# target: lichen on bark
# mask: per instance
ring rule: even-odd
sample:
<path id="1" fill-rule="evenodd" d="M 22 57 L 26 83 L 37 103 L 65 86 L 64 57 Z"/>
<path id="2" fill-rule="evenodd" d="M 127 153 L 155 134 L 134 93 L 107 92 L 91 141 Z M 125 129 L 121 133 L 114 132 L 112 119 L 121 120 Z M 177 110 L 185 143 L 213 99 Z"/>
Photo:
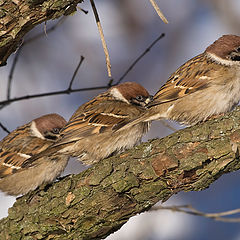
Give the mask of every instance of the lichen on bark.
<path id="1" fill-rule="evenodd" d="M 76 7 L 78 3 L 82 2 L 82 0 L 33 0 L 29 1 L 9 0 L 2 0 L 0 3 L 0 66 L 6 64 L 7 59 L 21 44 L 26 33 L 27 33 L 33 28 L 40 23 L 45 22 L 51 19 L 55 19 L 60 17 L 64 15 L 69 15 L 76 11 Z"/>
<path id="2" fill-rule="evenodd" d="M 0 221 L 0 239 L 90 239 L 103 238 L 120 228 L 130 217 L 147 210 L 157 202 L 166 200 L 180 191 L 199 191 L 206 188 L 224 173 L 235 171 L 240 168 L 238 149 L 240 141 L 240 114 L 239 109 L 224 116 L 181 130 L 162 139 L 153 139 L 117 156 L 105 159 L 80 174 L 69 176 L 58 182 L 30 193 L 18 199 L 13 207 L 9 209 L 9 216 Z"/>

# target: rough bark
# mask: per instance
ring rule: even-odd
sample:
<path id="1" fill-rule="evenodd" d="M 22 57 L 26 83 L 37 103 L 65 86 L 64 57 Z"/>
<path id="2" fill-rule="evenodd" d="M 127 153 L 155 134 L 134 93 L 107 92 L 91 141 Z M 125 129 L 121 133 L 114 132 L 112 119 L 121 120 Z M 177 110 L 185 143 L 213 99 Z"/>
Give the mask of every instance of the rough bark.
<path id="1" fill-rule="evenodd" d="M 238 110 L 221 117 L 177 132 L 162 139 L 153 139 L 117 156 L 103 160 L 87 170 L 75 176 L 69 176 L 45 189 L 36 191 L 19 198 L 9 212 L 9 216 L 0 221 L 0 239 L 96 239 L 103 238 L 120 228 L 130 217 L 147 210 L 157 202 L 166 200 L 180 191 L 199 191 L 206 188 L 223 174 L 240 169 L 239 153 L 238 148 L 240 141 L 240 107 Z"/>
<path id="2" fill-rule="evenodd" d="M 58 18 L 64 15 L 68 15 L 76 11 L 76 7 L 78 3 L 82 2 L 82 0 L 23 0 L 0 0 L 0 66 L 6 64 L 7 59 L 18 47 L 22 42 L 24 35 L 37 25 L 48 20 Z"/>

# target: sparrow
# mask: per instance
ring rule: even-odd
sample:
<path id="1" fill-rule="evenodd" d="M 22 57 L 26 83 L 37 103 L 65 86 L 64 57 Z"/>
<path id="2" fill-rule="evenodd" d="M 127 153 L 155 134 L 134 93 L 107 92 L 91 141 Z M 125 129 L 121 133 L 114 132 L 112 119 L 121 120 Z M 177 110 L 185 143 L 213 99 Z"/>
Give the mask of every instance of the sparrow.
<path id="1" fill-rule="evenodd" d="M 127 82 L 114 86 L 105 92 L 97 96 L 88 102 L 80 106 L 72 116 L 69 121 L 60 133 L 60 137 L 55 143 L 42 153 L 33 157 L 31 161 L 35 161 L 35 159 L 44 155 L 49 156 L 67 155 L 68 156 L 77 157 L 83 164 L 90 165 L 113 154 L 121 152 L 134 146 L 140 142 L 143 135 L 148 131 L 150 124 L 149 122 L 140 123 L 122 131 L 118 130 L 132 119 L 143 114 L 145 111 L 145 107 L 152 99 L 146 89 L 139 84 L 134 82 Z"/>
<path id="2" fill-rule="evenodd" d="M 28 160 L 33 156 L 45 150 L 58 139 L 60 130 L 62 129 L 67 122 L 64 118 L 57 114 L 48 114 L 35 119 L 13 131 L 0 142 L 0 190 L 10 195 L 16 195 L 25 194 L 32 190 L 36 189 L 39 186 L 44 183 L 49 183 L 59 176 L 66 166 L 68 161 L 68 156 L 60 156 L 52 158 L 41 157 L 30 164 L 27 164 Z M 23 167 L 26 163 L 28 167 Z"/>
<path id="3" fill-rule="evenodd" d="M 235 35 L 224 35 L 207 47 L 204 52 L 191 59 L 178 68 L 169 78 L 168 80 L 153 97 L 153 101 L 148 104 L 145 113 L 139 118 L 134 119 L 127 125 L 124 128 L 130 127 L 141 122 L 165 119 L 176 121 L 186 125 L 193 125 L 206 120 L 212 116 L 221 114 L 232 110 L 238 103 L 240 99 L 240 37 Z"/>

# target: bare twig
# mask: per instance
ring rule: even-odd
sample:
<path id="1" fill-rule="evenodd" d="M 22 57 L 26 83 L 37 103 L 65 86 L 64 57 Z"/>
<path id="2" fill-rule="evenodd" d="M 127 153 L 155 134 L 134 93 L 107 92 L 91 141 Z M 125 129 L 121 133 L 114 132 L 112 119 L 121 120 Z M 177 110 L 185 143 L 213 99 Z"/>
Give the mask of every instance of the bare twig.
<path id="1" fill-rule="evenodd" d="M 10 133 L 10 132 L 0 121 L 0 126 L 5 132 Z"/>
<path id="2" fill-rule="evenodd" d="M 7 97 L 7 99 L 10 99 L 11 90 L 12 78 L 16 65 L 19 56 L 22 48 L 25 45 L 43 36 L 47 36 L 46 21 L 44 24 L 44 32 L 37 35 L 29 39 L 22 43 L 22 44 L 18 49 L 14 58 L 13 63 L 11 67 L 8 79 Z M 64 16 L 54 25 L 50 28 L 49 27 L 48 33 L 52 32 L 53 31 L 59 26 L 66 20 L 66 17 Z"/>
<path id="3" fill-rule="evenodd" d="M 47 22 L 45 20 L 44 25 L 44 33 L 47 38 Z"/>
<path id="4" fill-rule="evenodd" d="M 75 71 L 67 89 L 62 90 L 58 91 L 48 92 L 44 93 L 27 95 L 19 97 L 13 98 L 8 99 L 3 101 L 0 101 L 0 109 L 4 108 L 5 107 L 9 104 L 15 102 L 29 99 L 42 97 L 58 95 L 65 94 L 70 94 L 76 92 L 77 92 L 106 89 L 110 88 L 112 86 L 119 84 L 126 76 L 139 61 L 146 53 L 150 51 L 153 46 L 162 38 L 166 35 L 163 32 L 157 39 L 153 41 L 147 49 L 138 57 L 124 73 L 115 84 L 111 84 L 113 83 L 113 79 L 109 80 L 108 84 L 101 86 L 85 88 L 72 89 L 72 85 L 78 70 L 81 65 L 83 60 L 85 60 L 81 58 L 79 63 Z M 31 41 L 42 36 L 42 34 L 40 34 L 31 39 L 28 39 Z M 54 28 L 56 28 L 56 25 L 54 25 Z"/>
<path id="5" fill-rule="evenodd" d="M 119 84 L 132 69 L 141 59 L 142 57 L 143 59 L 144 55 L 146 55 L 157 42 L 165 36 L 165 35 L 163 32 L 158 38 L 154 40 L 144 52 L 136 59 L 124 73 L 117 81 L 116 84 L 113 85 L 115 85 Z"/>
<path id="6" fill-rule="evenodd" d="M 186 213 L 191 215 L 200 216 L 213 219 L 217 221 L 228 222 L 240 222 L 240 218 L 226 218 L 223 216 L 229 216 L 235 214 L 240 213 L 240 209 L 235 209 L 233 210 L 216 213 L 206 213 L 199 211 L 191 206 L 192 205 L 184 205 L 180 206 L 155 206 L 151 208 L 151 211 L 164 210 L 169 210 L 173 211 Z"/>
<path id="7" fill-rule="evenodd" d="M 106 43 L 104 36 L 102 27 L 101 25 L 99 16 L 95 5 L 94 0 L 90 0 L 90 1 L 94 14 L 100 36 L 105 55 L 107 68 L 109 78 L 110 77 L 112 76 L 111 73 L 111 67 L 109 54 Z"/>
<path id="8" fill-rule="evenodd" d="M 83 12 L 83 13 L 88 14 L 88 11 L 83 9 L 84 8 L 82 8 L 78 6 L 77 5 L 77 9 L 78 9 Z"/>
<path id="9" fill-rule="evenodd" d="M 11 94 L 12 80 L 14 71 L 16 66 L 16 64 L 18 60 L 19 54 L 20 56 L 21 48 L 23 47 L 19 47 L 18 51 L 17 51 L 13 60 L 13 61 L 9 74 L 8 78 L 7 91 L 7 98 L 9 101 Z"/>
<path id="10" fill-rule="evenodd" d="M 163 22 L 167 24 L 168 22 L 168 21 L 165 16 L 164 16 L 162 12 L 155 1 L 156 0 L 149 0 L 152 5 L 159 16 L 162 20 Z"/>
<path id="11" fill-rule="evenodd" d="M 23 47 L 25 45 L 37 39 L 46 35 L 46 34 L 47 33 L 43 32 L 39 34 L 38 34 L 35 36 L 22 43 L 20 47 L 17 49 L 16 54 L 14 58 L 13 63 L 11 67 L 8 79 L 7 94 L 7 100 L 4 102 L 9 101 L 10 104 L 11 103 L 10 98 L 11 95 L 12 79 L 15 69 L 18 58 Z M 59 26 L 66 20 L 66 17 L 64 16 L 54 25 L 50 28 L 49 27 L 48 33 L 52 32 L 53 31 Z M 7 103 L 3 104 L 0 104 L 0 110 L 5 107 L 6 107 Z"/>
<path id="12" fill-rule="evenodd" d="M 84 60 L 84 58 L 85 57 L 81 56 L 80 60 L 75 70 L 69 85 L 68 90 L 71 91 L 72 89 L 72 85 L 78 71 L 81 65 Z"/>
<path id="13" fill-rule="evenodd" d="M 85 88 L 71 89 L 70 92 L 68 88 L 64 90 L 49 92 L 37 94 L 27 95 L 10 99 L 8 100 L 0 101 L 0 105 L 6 105 L 10 103 L 17 102 L 15 101 L 20 101 L 30 99 L 42 97 L 58 95 L 64 94 L 68 94 L 76 92 L 89 91 L 93 90 L 106 89 L 110 87 L 106 85 L 107 86 L 101 86 Z"/>

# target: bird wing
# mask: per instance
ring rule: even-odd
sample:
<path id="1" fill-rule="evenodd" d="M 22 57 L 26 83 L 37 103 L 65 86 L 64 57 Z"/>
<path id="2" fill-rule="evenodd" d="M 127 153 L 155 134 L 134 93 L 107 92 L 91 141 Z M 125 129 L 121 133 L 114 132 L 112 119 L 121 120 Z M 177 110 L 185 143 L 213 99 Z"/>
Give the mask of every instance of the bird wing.
<path id="1" fill-rule="evenodd" d="M 44 150 L 50 145 L 52 144 L 52 141 L 49 141 L 45 139 L 42 139 L 33 135 L 32 134 L 30 126 L 31 126 L 31 122 L 20 127 L 13 131 L 4 138 L 0 143 L 0 149 L 1 149 L 5 152 L 14 152 L 23 154 L 28 155 L 34 155 Z"/>
<path id="2" fill-rule="evenodd" d="M 31 157 L 31 156 L 15 152 L 4 151 L 3 149 L 0 149 L 0 178 L 4 178 L 4 177 L 12 174 L 22 169 L 22 167 L 24 163 L 27 159 Z"/>
<path id="3" fill-rule="evenodd" d="M 13 131 L 4 138 L 0 143 L 0 178 L 1 178 L 14 173 L 21 170 L 28 160 L 28 159 L 37 154 L 38 154 L 48 148 L 53 142 L 47 140 L 36 137 L 31 134 L 30 123 L 22 126 Z M 38 163 L 31 162 L 32 166 Z"/>
<path id="4" fill-rule="evenodd" d="M 211 78 L 214 73 L 214 66 L 213 71 L 209 71 L 209 68 L 206 68 L 206 61 L 204 55 L 200 54 L 187 62 L 176 70 L 170 77 L 166 83 L 161 87 L 154 97 L 154 101 L 148 105 L 148 107 L 171 101 L 184 97 L 184 96 L 195 92 L 198 90 L 206 88 L 208 85 L 208 79 Z M 210 59 L 208 64 L 211 64 Z"/>
<path id="5" fill-rule="evenodd" d="M 96 134 L 101 134 L 107 132 L 112 131 L 117 128 L 124 125 L 130 121 L 128 120 L 139 115 L 139 111 L 136 107 L 120 101 L 115 102 L 111 101 L 105 101 L 97 104 L 89 105 L 85 107 L 80 107 L 76 112 L 69 122 L 63 129 L 61 132 L 61 137 L 55 145 L 60 145 L 71 142 L 79 140 L 83 138 L 89 137 Z"/>

